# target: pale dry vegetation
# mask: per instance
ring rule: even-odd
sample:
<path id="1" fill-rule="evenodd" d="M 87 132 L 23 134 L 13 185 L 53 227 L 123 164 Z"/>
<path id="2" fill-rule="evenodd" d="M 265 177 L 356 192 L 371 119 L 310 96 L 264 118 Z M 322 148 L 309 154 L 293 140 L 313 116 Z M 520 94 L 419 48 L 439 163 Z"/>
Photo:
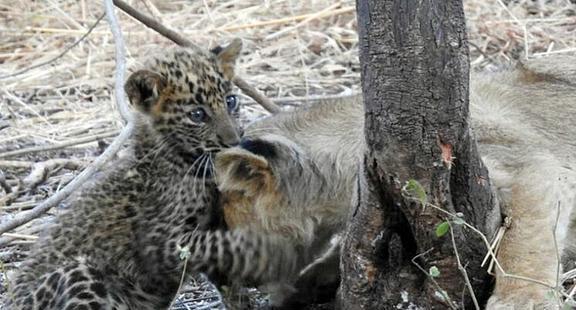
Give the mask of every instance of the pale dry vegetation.
<path id="1" fill-rule="evenodd" d="M 82 37 L 104 12 L 101 1 L 51 0 L 41 1 L 1 0 L 0 9 L 0 222 L 9 221 L 15 214 L 29 210 L 64 186 L 88 164 L 104 150 L 123 125 L 113 101 L 114 44 L 106 19 L 101 20 L 89 35 L 57 60 L 49 62 Z M 244 54 L 239 63 L 238 74 L 278 103 L 290 105 L 309 97 L 348 94 L 359 91 L 359 71 L 354 1 L 314 0 L 310 1 L 234 0 L 173 1 L 131 0 L 130 4 L 147 14 L 151 15 L 199 45 L 209 47 L 240 37 L 244 42 Z M 476 68 L 496 69 L 511 60 L 563 53 L 576 53 L 576 6 L 568 0 L 505 1 L 501 0 L 464 0 L 468 21 L 472 65 Z M 127 50 L 127 67 L 174 44 L 170 41 L 118 11 Z M 45 221 L 58 211 L 54 209 L 47 214 L 0 237 L 0 272 L 16 268 Z M 218 295 L 200 283 L 191 287 L 187 302 L 175 304 L 180 309 L 217 306 Z M 251 120 L 266 113 L 263 109 L 245 97 L 244 120 Z M 44 66 L 28 69 L 46 62 Z"/>

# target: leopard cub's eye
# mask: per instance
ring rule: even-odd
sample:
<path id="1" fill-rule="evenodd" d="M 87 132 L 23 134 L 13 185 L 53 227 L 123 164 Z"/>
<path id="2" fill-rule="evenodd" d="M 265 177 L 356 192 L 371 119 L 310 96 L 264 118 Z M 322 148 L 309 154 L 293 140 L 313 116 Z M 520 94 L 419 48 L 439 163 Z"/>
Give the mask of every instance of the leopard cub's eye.
<path id="1" fill-rule="evenodd" d="M 200 108 L 196 108 L 190 112 L 190 119 L 195 122 L 198 123 L 206 121 L 207 117 L 206 113 L 204 109 L 199 107 Z"/>
<path id="2" fill-rule="evenodd" d="M 233 112 L 237 110 L 239 106 L 239 98 L 235 95 L 230 95 L 226 97 L 226 100 L 227 108 L 229 112 Z"/>

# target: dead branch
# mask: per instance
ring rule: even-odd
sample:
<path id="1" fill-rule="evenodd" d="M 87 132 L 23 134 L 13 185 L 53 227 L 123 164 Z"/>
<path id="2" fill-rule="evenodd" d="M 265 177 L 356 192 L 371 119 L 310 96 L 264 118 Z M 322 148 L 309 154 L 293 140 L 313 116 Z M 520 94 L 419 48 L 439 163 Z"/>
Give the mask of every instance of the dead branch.
<path id="1" fill-rule="evenodd" d="M 236 76 L 233 81 L 244 93 L 252 98 L 267 110 L 271 113 L 275 114 L 281 111 L 281 108 L 277 105 L 264 96 L 254 88 L 249 85 L 242 79 Z"/>
<path id="2" fill-rule="evenodd" d="M 38 238 L 38 236 L 30 235 L 15 233 L 5 233 L 4 235 L 7 237 L 18 239 L 29 240 L 37 240 Z"/>
<path id="3" fill-rule="evenodd" d="M 193 46 L 194 44 L 190 41 L 185 38 L 175 31 L 168 28 L 157 21 L 155 19 L 144 14 L 134 8 L 127 3 L 121 0 L 114 0 L 113 3 L 119 8 L 127 14 L 143 24 L 157 32 L 163 36 L 169 39 L 178 45 L 183 46 Z"/>
<path id="4" fill-rule="evenodd" d="M 426 270 L 418 263 L 418 259 L 427 255 L 435 249 L 430 247 L 430 249 L 413 257 L 411 260 L 412 264 L 422 272 L 430 281 L 440 295 L 436 298 L 440 297 L 441 300 L 438 300 L 453 310 L 457 310 L 458 308 L 457 304 L 451 299 L 449 295 L 447 295 L 443 289 L 434 278 L 434 277 L 430 275 L 430 272 Z"/>
<path id="5" fill-rule="evenodd" d="M 34 165 L 34 162 L 30 161 L 9 160 L 0 160 L 0 167 L 7 168 L 28 168 Z"/>
<path id="6" fill-rule="evenodd" d="M 104 18 L 105 14 L 102 14 L 94 23 L 81 37 L 72 44 L 64 49 L 61 53 L 53 58 L 41 63 L 28 67 L 14 73 L 6 75 L 0 76 L 0 80 L 20 75 L 34 69 L 44 66 L 53 62 L 59 59 L 69 52 L 73 48 L 83 41 L 84 39 L 90 35 L 90 34 L 96 27 L 103 18 Z"/>
<path id="7" fill-rule="evenodd" d="M 50 224 L 45 222 L 37 224 L 20 230 L 16 233 L 22 234 L 29 235 L 37 235 L 47 228 Z M 0 239 L 0 247 L 3 247 L 9 244 L 16 239 L 7 234 L 5 236 L 4 233 Z"/>
<path id="8" fill-rule="evenodd" d="M 57 158 L 34 164 L 30 173 L 27 177 L 23 179 L 25 190 L 30 191 L 34 189 L 39 185 L 47 180 L 47 178 L 57 170 L 64 168 L 66 169 L 75 170 L 79 169 L 85 166 L 84 162 L 78 160 L 72 159 L 65 159 Z"/>
<path id="9" fill-rule="evenodd" d="M 3 206 L 1 205 L 4 203 L 0 202 L 0 206 L 2 206 L 2 209 L 2 210 L 7 212 L 12 211 L 18 211 L 27 210 L 31 209 L 38 204 L 38 200 L 34 198 L 30 198 L 31 200 L 20 202 L 13 203 L 11 202 L 9 206 Z M 43 199 L 42 197 L 39 199 Z"/>
<path id="10" fill-rule="evenodd" d="M 122 0 L 113 0 L 115 5 L 127 14 L 175 43 L 181 46 L 195 46 L 192 42 L 188 40 L 175 31 L 168 28 L 152 18 L 140 12 Z M 282 110 L 275 104 L 263 95 L 256 89 L 237 76 L 234 79 L 234 83 L 245 93 L 261 105 L 268 111 L 271 113 L 276 113 Z"/>
<path id="11" fill-rule="evenodd" d="M 60 143 L 44 146 L 38 146 L 22 149 L 6 152 L 0 154 L 0 158 L 4 158 L 22 155 L 25 154 L 41 152 L 46 151 L 55 150 L 77 145 L 93 142 L 105 138 L 112 137 L 118 135 L 118 131 L 114 130 L 113 132 L 108 132 L 106 133 L 93 135 L 76 139 L 71 140 L 66 142 Z"/>
<path id="12" fill-rule="evenodd" d="M 480 307 L 477 298 L 465 267 L 462 265 L 459 254 L 458 249 L 454 235 L 452 224 L 450 224 L 450 221 L 447 221 L 450 230 L 450 234 L 453 250 L 454 248 L 454 253 L 457 261 L 458 269 L 461 272 L 466 284 L 467 289 L 468 289 L 473 302 L 474 306 L 476 310 L 480 310 Z"/>
<path id="13" fill-rule="evenodd" d="M 114 39 L 116 50 L 116 59 L 115 86 L 116 104 L 124 119 L 128 121 L 127 124 L 109 147 L 88 167 L 83 171 L 72 181 L 61 190 L 28 212 L 24 213 L 20 213 L 9 221 L 0 225 L 0 235 L 8 231 L 26 223 L 38 217 L 43 214 L 66 198 L 75 191 L 106 163 L 110 161 L 117 152 L 132 134 L 135 128 L 128 105 L 125 100 L 125 96 L 123 88 L 125 66 L 124 45 L 119 26 L 113 9 L 112 0 L 105 0 L 106 13 Z"/>

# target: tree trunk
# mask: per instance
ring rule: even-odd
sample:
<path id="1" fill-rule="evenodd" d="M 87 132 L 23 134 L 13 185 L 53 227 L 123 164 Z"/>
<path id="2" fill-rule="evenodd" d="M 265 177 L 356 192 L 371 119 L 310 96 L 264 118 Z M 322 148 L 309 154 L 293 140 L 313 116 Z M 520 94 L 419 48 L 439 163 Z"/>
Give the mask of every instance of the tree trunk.
<path id="1" fill-rule="evenodd" d="M 481 264 L 487 249 L 479 235 L 463 225 L 461 220 L 436 209 L 433 205 L 454 214 L 479 230 L 490 240 L 500 222 L 499 208 L 489 182 L 487 171 L 479 157 L 475 142 L 470 134 L 468 101 L 469 65 L 462 0 L 357 0 L 357 9 L 362 71 L 362 86 L 365 104 L 365 133 L 368 147 L 360 179 L 357 204 L 353 209 L 342 252 L 342 281 L 338 298 L 339 308 L 347 309 L 407 309 L 411 304 L 426 309 L 473 308 L 473 299 L 457 260 L 456 252 L 467 273 L 471 287 L 481 304 L 487 294 L 490 278 Z M 450 228 L 444 236 L 436 236 L 445 228 Z M 426 197 L 418 193 L 425 189 Z"/>

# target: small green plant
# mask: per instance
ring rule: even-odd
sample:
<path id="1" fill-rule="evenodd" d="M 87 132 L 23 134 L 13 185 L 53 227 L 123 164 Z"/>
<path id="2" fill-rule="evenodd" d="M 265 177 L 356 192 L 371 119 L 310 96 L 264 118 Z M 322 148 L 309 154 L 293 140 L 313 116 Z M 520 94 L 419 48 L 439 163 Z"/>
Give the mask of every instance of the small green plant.
<path id="1" fill-rule="evenodd" d="M 435 232 L 437 237 L 442 237 L 447 234 L 447 233 L 450 229 L 450 225 L 448 221 L 444 221 L 437 225 Z"/>
<path id="2" fill-rule="evenodd" d="M 415 198 L 421 203 L 423 207 L 425 207 L 427 203 L 427 195 L 425 190 L 423 186 L 417 181 L 413 179 L 409 179 L 406 183 L 402 189 L 402 190 L 408 197 Z"/>

